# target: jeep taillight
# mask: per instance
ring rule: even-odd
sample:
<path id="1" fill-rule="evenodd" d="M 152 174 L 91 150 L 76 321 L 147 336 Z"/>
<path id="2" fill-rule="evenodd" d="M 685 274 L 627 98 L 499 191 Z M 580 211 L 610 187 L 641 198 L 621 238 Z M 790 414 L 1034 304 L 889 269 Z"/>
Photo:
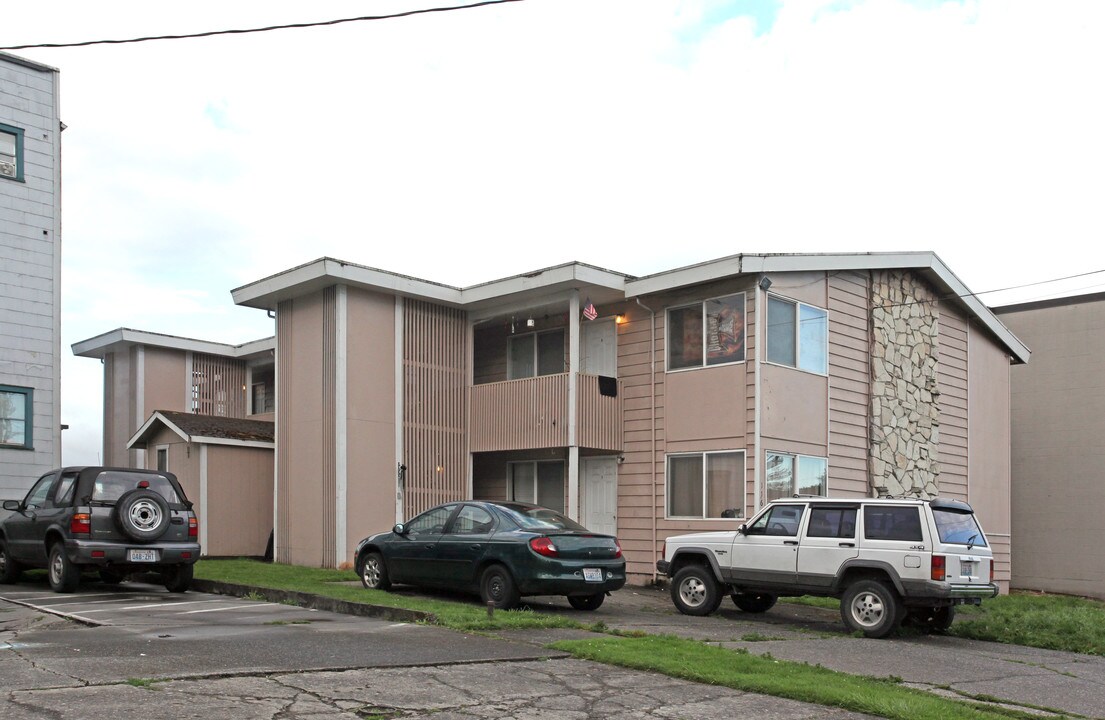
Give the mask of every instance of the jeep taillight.
<path id="1" fill-rule="evenodd" d="M 193 516 L 188 518 L 188 537 L 193 538 L 198 538 L 198 521 L 196 517 Z"/>
<path id="2" fill-rule="evenodd" d="M 73 534 L 90 534 L 91 530 L 91 515 L 88 513 L 75 513 L 70 520 L 70 532 Z"/>
<path id="3" fill-rule="evenodd" d="M 987 572 L 986 577 L 986 583 L 993 583 L 993 559 L 989 559 L 984 561 L 986 564 L 986 568 Z"/>
<path id="4" fill-rule="evenodd" d="M 931 555 L 931 579 L 934 581 L 944 581 L 946 577 L 946 557 L 941 555 Z"/>
<path id="5" fill-rule="evenodd" d="M 537 537 L 531 539 L 529 542 L 531 549 L 538 554 L 547 557 L 558 557 L 559 552 L 552 540 L 547 537 Z"/>

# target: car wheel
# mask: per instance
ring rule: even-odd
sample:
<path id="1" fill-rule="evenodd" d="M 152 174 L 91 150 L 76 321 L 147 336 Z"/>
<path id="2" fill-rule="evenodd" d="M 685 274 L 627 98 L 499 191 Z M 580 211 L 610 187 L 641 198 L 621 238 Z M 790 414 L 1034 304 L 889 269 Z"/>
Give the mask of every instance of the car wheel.
<path id="1" fill-rule="evenodd" d="M 365 555 L 360 571 L 362 585 L 367 589 L 388 590 L 391 584 L 384 559 L 380 553 L 372 552 Z"/>
<path id="2" fill-rule="evenodd" d="M 671 587 L 671 597 L 677 609 L 683 614 L 699 616 L 709 615 L 719 607 L 722 595 L 711 570 L 703 565 L 689 565 L 678 571 L 673 579 Z"/>
<path id="3" fill-rule="evenodd" d="M 141 542 L 151 542 L 161 537 L 169 527 L 171 518 L 168 504 L 159 493 L 146 489 L 136 489 L 123 494 L 116 503 L 114 512 L 116 523 L 123 534 L 132 539 Z"/>
<path id="4" fill-rule="evenodd" d="M 510 609 L 518 604 L 520 596 L 510 573 L 504 566 L 495 564 L 485 569 L 481 577 L 480 586 L 481 599 L 486 603 L 492 604 L 496 609 Z"/>
<path id="5" fill-rule="evenodd" d="M 599 608 L 603 604 L 605 597 L 605 593 L 596 593 L 588 596 L 568 596 L 567 598 L 569 603 L 574 609 L 584 611 L 593 611 Z"/>
<path id="6" fill-rule="evenodd" d="M 777 599 L 775 595 L 758 593 L 735 593 L 731 595 L 732 602 L 742 611 L 748 613 L 762 613 L 772 608 L 776 603 Z"/>
<path id="7" fill-rule="evenodd" d="M 941 607 L 927 607 L 911 609 L 908 616 L 909 623 L 926 631 L 945 631 L 949 629 L 955 617 L 955 606 L 943 606 Z"/>
<path id="8" fill-rule="evenodd" d="M 21 574 L 21 567 L 16 561 L 12 559 L 8 551 L 5 541 L 0 540 L 0 584 L 14 584 L 18 582 Z"/>
<path id="9" fill-rule="evenodd" d="M 112 570 L 103 569 L 99 571 L 99 577 L 101 582 L 105 584 L 114 585 L 120 584 L 126 579 L 126 575 Z"/>
<path id="10" fill-rule="evenodd" d="M 162 572 L 162 582 L 168 591 L 174 593 L 183 593 L 188 591 L 192 582 L 194 573 L 194 566 L 190 565 L 177 565 Z"/>
<path id="11" fill-rule="evenodd" d="M 860 580 L 849 585 L 841 599 L 841 619 L 850 630 L 861 632 L 868 638 L 883 638 L 895 630 L 901 622 L 903 612 L 900 598 L 894 590 L 881 581 L 873 580 Z"/>
<path id="12" fill-rule="evenodd" d="M 70 561 L 65 552 L 64 545 L 59 541 L 52 545 L 49 552 L 48 579 L 52 590 L 61 593 L 70 593 L 76 590 L 80 581 L 80 568 Z"/>

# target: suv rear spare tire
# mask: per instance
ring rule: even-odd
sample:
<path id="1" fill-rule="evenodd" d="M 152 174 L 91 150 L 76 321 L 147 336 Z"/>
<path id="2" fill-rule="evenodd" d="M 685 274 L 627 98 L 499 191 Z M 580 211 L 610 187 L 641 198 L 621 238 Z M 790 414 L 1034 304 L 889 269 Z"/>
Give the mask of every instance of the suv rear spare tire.
<path id="1" fill-rule="evenodd" d="M 162 536 L 168 528 L 171 520 L 168 504 L 159 493 L 146 489 L 136 489 L 123 494 L 116 503 L 114 512 L 117 525 L 123 534 L 137 542 L 153 542 Z"/>

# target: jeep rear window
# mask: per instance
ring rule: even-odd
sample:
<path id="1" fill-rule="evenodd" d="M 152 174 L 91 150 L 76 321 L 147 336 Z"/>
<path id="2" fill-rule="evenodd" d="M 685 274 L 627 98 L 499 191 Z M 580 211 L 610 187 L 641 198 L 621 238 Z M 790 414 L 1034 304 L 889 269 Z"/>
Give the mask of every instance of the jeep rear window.
<path id="1" fill-rule="evenodd" d="M 933 515 L 941 541 L 945 543 L 965 544 L 972 546 L 987 546 L 987 541 L 978 524 L 973 513 L 933 508 Z"/>
<path id="2" fill-rule="evenodd" d="M 870 540 L 915 541 L 923 541 L 919 512 L 919 508 L 914 506 L 907 506 L 899 507 L 866 505 L 864 509 L 864 538 Z"/>
<path id="3" fill-rule="evenodd" d="M 146 474 L 110 471 L 100 473 L 96 478 L 90 500 L 107 503 L 114 503 L 125 493 L 138 488 L 140 482 L 144 481 L 148 483 L 149 489 L 159 493 L 170 505 L 181 504 L 181 500 L 172 484 L 165 476 Z"/>

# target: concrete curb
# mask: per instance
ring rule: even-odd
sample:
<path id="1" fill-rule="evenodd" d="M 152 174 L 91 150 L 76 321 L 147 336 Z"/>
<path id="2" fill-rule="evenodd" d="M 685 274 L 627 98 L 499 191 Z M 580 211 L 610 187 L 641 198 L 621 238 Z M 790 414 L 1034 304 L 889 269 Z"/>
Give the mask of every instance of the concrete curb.
<path id="1" fill-rule="evenodd" d="M 433 613 L 342 600 L 303 592 L 263 588 L 211 580 L 193 579 L 190 589 L 201 592 L 241 597 L 260 597 L 270 602 L 292 604 L 312 609 L 363 617 L 373 617 L 398 622 L 423 623 L 435 623 L 437 619 Z"/>

